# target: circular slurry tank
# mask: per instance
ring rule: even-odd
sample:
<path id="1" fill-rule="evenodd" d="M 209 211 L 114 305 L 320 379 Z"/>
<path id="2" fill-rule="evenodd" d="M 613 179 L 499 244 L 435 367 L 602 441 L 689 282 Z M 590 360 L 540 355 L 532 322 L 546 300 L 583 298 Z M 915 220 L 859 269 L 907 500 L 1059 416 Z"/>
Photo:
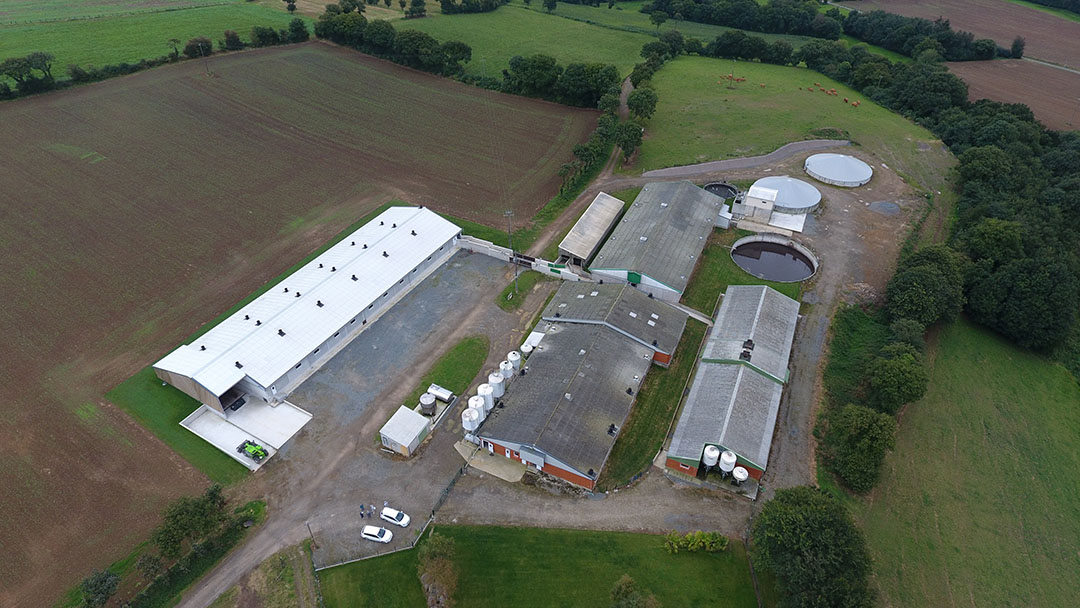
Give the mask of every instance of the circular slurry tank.
<path id="1" fill-rule="evenodd" d="M 726 182 L 713 182 L 705 185 L 703 189 L 726 200 L 737 196 L 738 192 L 738 188 L 735 186 Z"/>
<path id="2" fill-rule="evenodd" d="M 810 278 L 815 274 L 818 267 L 818 261 L 810 250 L 798 243 L 778 235 L 768 234 L 757 234 L 740 239 L 733 244 L 731 252 L 732 259 L 741 269 L 758 278 L 778 282 L 799 282 Z"/>
<path id="3" fill-rule="evenodd" d="M 752 185 L 751 190 L 758 188 L 764 188 L 777 191 L 773 207 L 774 211 L 791 214 L 807 214 L 817 208 L 821 200 L 821 193 L 811 184 L 801 180 L 787 176 L 773 176 L 759 179 Z"/>
<path id="4" fill-rule="evenodd" d="M 873 175 L 873 168 L 863 161 L 851 156 L 831 153 L 814 154 L 807 158 L 804 164 L 804 169 L 808 175 L 824 183 L 836 186 L 853 188 L 863 185 L 870 181 Z"/>

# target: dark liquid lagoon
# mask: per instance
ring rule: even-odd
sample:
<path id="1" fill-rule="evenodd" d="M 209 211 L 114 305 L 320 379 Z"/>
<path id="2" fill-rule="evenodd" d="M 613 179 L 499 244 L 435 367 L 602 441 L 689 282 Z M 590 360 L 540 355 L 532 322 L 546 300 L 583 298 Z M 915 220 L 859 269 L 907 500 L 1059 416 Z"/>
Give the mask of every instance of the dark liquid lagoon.
<path id="1" fill-rule="evenodd" d="M 767 242 L 751 242 L 739 246 L 732 251 L 732 257 L 738 266 L 749 273 L 761 279 L 785 282 L 797 282 L 808 278 L 815 273 L 814 263 L 803 254 L 786 245 Z"/>

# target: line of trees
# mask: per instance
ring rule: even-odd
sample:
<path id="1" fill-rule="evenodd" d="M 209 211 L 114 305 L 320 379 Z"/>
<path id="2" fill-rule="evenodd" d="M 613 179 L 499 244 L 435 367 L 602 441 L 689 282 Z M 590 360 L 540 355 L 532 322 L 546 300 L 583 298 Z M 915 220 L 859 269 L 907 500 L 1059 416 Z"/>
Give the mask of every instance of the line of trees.
<path id="1" fill-rule="evenodd" d="M 1045 6 L 1062 9 L 1080 14 L 1080 0 L 1028 0 L 1034 3 Z"/>
<path id="2" fill-rule="evenodd" d="M 445 15 L 456 14 L 480 13 L 493 11 L 507 3 L 510 0 L 461 0 L 460 2 L 453 0 L 440 0 L 441 13 Z"/>
<path id="3" fill-rule="evenodd" d="M 471 60 L 472 50 L 466 43 L 453 40 L 441 43 L 429 34 L 413 30 L 397 31 L 389 21 L 381 20 L 368 21 L 362 14 L 362 6 L 347 5 L 350 10 L 345 11 L 338 5 L 327 5 L 327 10 L 319 17 L 314 29 L 316 36 L 404 65 L 425 71 L 451 76 L 460 76 L 463 72 L 463 64 Z"/>
<path id="4" fill-rule="evenodd" d="M 663 17 L 724 26 L 759 32 L 810 36 L 835 40 L 843 33 L 842 16 L 838 9 L 832 9 L 826 13 L 818 13 L 818 3 L 812 0 L 771 0 L 762 6 L 754 0 L 653 0 L 641 6 L 641 12 L 648 14 L 662 13 Z"/>
<path id="5" fill-rule="evenodd" d="M 989 60 L 997 55 L 997 45 L 992 39 L 975 39 L 973 33 L 953 30 L 948 20 L 940 18 L 934 21 L 921 18 L 898 15 L 879 10 L 865 12 L 851 11 L 843 21 L 843 32 L 860 40 L 915 58 L 928 48 L 932 48 L 948 61 Z"/>

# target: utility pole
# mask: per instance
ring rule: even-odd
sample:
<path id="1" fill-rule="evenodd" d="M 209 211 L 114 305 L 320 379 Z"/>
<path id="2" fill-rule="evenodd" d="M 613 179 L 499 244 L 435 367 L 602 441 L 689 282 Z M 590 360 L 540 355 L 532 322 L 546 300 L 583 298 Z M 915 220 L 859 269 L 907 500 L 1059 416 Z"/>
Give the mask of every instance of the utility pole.
<path id="1" fill-rule="evenodd" d="M 514 267 L 514 289 L 513 293 L 515 297 L 518 293 L 518 265 L 514 259 L 514 252 L 512 244 L 512 218 L 515 213 L 511 210 L 506 210 L 504 213 L 508 220 L 508 245 L 511 252 L 511 261 Z"/>

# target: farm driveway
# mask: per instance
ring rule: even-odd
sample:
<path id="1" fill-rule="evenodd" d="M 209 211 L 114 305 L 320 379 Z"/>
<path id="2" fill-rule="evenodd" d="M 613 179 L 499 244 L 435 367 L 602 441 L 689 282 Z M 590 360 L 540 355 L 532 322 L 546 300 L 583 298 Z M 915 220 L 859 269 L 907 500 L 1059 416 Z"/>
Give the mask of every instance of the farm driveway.
<path id="1" fill-rule="evenodd" d="M 495 296 L 511 278 L 510 266 L 479 254 L 460 252 L 372 325 L 294 392 L 291 400 L 312 412 L 315 418 L 259 473 L 249 492 L 267 496 L 270 514 L 266 524 L 189 592 L 179 606 L 203 608 L 273 553 L 307 538 L 309 524 L 316 542 L 315 560 L 326 563 L 408 545 L 422 526 L 439 496 L 463 462 L 452 446 L 461 436 L 460 411 L 450 412 L 415 458 L 408 460 L 386 454 L 378 447 L 378 430 L 442 353 L 468 335 L 487 334 L 492 344 L 484 370 L 492 369 L 513 343 L 519 343 L 532 317 L 557 283 L 543 281 L 518 314 L 504 313 L 495 306 Z M 359 528 L 370 520 L 359 518 L 360 503 L 382 505 L 384 500 L 410 514 L 415 522 L 407 529 L 394 528 L 395 539 L 388 547 L 360 540 Z"/>

